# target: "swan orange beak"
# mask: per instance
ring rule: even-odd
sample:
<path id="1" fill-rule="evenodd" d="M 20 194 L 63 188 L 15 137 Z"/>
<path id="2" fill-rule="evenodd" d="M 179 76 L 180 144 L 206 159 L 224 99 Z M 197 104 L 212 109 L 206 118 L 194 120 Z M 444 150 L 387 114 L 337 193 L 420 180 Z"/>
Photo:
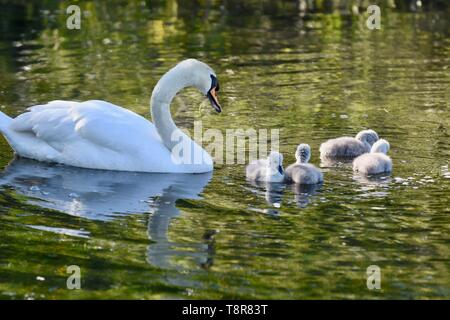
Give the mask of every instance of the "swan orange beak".
<path id="1" fill-rule="evenodd" d="M 223 110 L 222 109 L 218 101 L 218 95 L 217 97 L 216 87 L 212 87 L 208 93 L 207 92 L 207 97 L 208 97 L 213 108 L 219 113 Z"/>

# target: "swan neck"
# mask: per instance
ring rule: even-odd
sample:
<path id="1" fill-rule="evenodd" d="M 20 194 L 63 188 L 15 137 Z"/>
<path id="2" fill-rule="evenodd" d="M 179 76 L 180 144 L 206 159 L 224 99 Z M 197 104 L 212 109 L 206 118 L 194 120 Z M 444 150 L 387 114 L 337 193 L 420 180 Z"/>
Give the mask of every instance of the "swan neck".
<path id="1" fill-rule="evenodd" d="M 184 88 L 193 85 L 189 80 L 190 78 L 183 69 L 180 70 L 175 67 L 168 71 L 158 82 L 153 91 L 151 99 L 151 111 L 152 119 L 158 133 L 166 147 L 171 151 L 176 144 L 179 143 L 178 139 L 173 139 L 180 130 L 175 124 L 170 113 L 170 105 L 176 94 Z"/>

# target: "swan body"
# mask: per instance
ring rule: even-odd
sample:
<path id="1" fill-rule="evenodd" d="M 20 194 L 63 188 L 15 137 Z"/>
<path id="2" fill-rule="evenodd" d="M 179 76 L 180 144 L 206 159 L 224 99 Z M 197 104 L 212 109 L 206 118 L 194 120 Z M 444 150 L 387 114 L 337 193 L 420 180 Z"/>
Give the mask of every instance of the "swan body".
<path id="1" fill-rule="evenodd" d="M 377 134 L 375 131 L 368 129 L 370 130 L 364 130 L 358 133 L 355 138 L 351 137 L 342 137 L 329 140 L 321 144 L 320 149 L 320 156 L 322 160 L 329 158 L 354 158 L 360 155 L 365 153 L 370 152 L 372 145 L 379 139 Z"/>
<path id="2" fill-rule="evenodd" d="M 153 123 L 139 115 L 121 107 L 105 101 L 95 100 L 80 102 L 58 100 L 28 108 L 26 112 L 13 119 L 0 112 L 0 130 L 16 153 L 20 156 L 41 161 L 54 162 L 72 166 L 94 169 L 145 172 L 178 173 L 199 173 L 213 171 L 213 162 L 211 156 L 179 129 L 175 125 L 171 117 L 169 106 L 176 93 L 185 87 L 194 86 L 215 102 L 214 108 L 220 112 L 215 91 L 218 84 L 212 69 L 200 61 L 190 59 L 181 62 L 164 75 L 153 90 L 151 104 Z"/>
<path id="3" fill-rule="evenodd" d="M 277 182 L 282 182 L 284 179 L 284 171 L 282 166 L 283 158 L 282 154 L 272 151 L 267 159 L 262 159 L 256 160 L 247 165 L 246 170 L 246 176 L 248 180 L 254 181 Z"/>
<path id="4" fill-rule="evenodd" d="M 323 175 L 320 169 L 319 169 L 313 165 L 308 163 L 311 155 L 310 145 L 306 144 L 300 144 L 297 148 L 295 155 L 297 162 L 291 165 L 286 169 L 285 174 L 285 178 L 287 182 L 293 182 L 297 184 L 303 184 L 307 185 L 316 184 L 323 182 Z"/>
<path id="5" fill-rule="evenodd" d="M 353 162 L 353 169 L 354 171 L 364 175 L 372 175 L 391 172 L 392 170 L 392 161 L 390 157 L 386 155 L 390 147 L 389 143 L 383 139 L 379 139 L 372 147 L 371 152 L 362 155 L 356 158 Z"/>

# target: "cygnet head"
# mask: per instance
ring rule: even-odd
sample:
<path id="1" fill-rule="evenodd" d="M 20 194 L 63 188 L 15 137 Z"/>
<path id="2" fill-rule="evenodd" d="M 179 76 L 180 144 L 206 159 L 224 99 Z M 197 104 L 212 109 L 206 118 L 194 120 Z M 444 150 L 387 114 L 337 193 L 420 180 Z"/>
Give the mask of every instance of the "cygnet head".
<path id="1" fill-rule="evenodd" d="M 368 130 L 364 130 L 359 132 L 356 136 L 356 140 L 357 139 L 363 142 L 366 142 L 371 146 L 377 141 L 379 140 L 378 134 L 373 130 L 369 129 Z"/>
<path id="2" fill-rule="evenodd" d="M 206 64 L 198 60 L 194 59 L 188 59 L 180 62 L 173 68 L 177 70 L 177 80 L 183 82 L 189 82 L 194 86 L 201 92 L 208 97 L 213 108 L 219 113 L 221 112 L 221 107 L 218 101 L 217 93 L 220 89 L 218 80 L 216 75 L 213 69 Z M 179 79 L 185 77 L 187 79 Z"/>
<path id="3" fill-rule="evenodd" d="M 388 141 L 383 139 L 381 139 L 376 142 L 376 144 L 375 142 L 371 149 L 371 153 L 382 153 L 387 154 L 390 148 L 390 145 Z"/>
<path id="4" fill-rule="evenodd" d="M 308 163 L 310 159 L 311 155 L 311 150 L 309 145 L 307 144 L 299 144 L 296 151 L 295 156 L 298 164 L 299 163 Z"/>
<path id="5" fill-rule="evenodd" d="M 273 151 L 269 154 L 268 159 L 268 165 L 271 172 L 271 174 L 278 174 L 282 175 L 284 174 L 284 170 L 282 165 L 283 163 L 283 157 L 281 153 L 274 151 Z"/>

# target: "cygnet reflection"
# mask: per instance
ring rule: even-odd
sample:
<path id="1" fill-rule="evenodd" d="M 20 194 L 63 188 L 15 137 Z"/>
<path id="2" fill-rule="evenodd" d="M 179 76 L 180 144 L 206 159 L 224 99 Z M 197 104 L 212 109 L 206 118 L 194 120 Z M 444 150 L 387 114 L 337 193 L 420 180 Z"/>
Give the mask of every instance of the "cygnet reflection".
<path id="1" fill-rule="evenodd" d="M 291 184 L 291 190 L 294 194 L 294 200 L 298 208 L 306 208 L 310 202 L 313 196 L 317 194 L 321 188 L 322 184 L 321 183 L 319 184 L 312 184 L 308 185 L 300 184 Z"/>
<path id="2" fill-rule="evenodd" d="M 262 181 L 249 181 L 250 185 L 251 185 L 259 190 L 263 190 L 263 193 L 266 201 L 269 206 L 268 208 L 264 209 L 264 212 L 270 215 L 277 216 L 280 214 L 278 209 L 282 207 L 281 206 L 283 196 L 286 185 L 283 183 L 273 183 Z"/>

